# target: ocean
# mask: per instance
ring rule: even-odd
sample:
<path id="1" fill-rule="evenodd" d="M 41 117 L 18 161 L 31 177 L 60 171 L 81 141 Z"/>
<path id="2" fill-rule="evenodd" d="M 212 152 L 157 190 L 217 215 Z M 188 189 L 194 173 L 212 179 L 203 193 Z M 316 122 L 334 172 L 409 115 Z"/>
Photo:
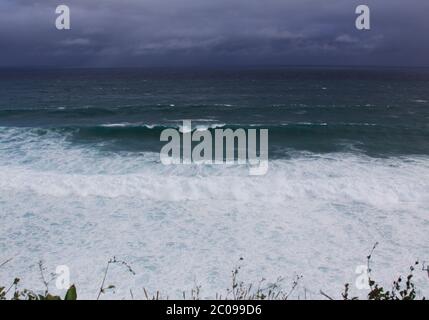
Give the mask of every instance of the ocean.
<path id="1" fill-rule="evenodd" d="M 181 297 L 183 291 L 201 284 L 201 296 L 209 298 L 230 286 L 232 269 L 239 263 L 242 280 L 256 282 L 263 277 L 272 282 L 282 275 L 287 290 L 296 275 L 303 275 L 294 298 L 320 298 L 319 290 L 339 297 L 344 283 L 355 283 L 357 266 L 366 264 L 366 258 L 375 242 L 380 243 L 373 255 L 374 275 L 387 283 L 417 260 L 429 260 L 429 69 L 318 68 L 223 69 L 0 69 L 0 262 L 12 258 L 0 271 L 0 284 L 20 277 L 24 287 L 44 289 L 37 263 L 41 260 L 49 273 L 59 265 L 67 265 L 81 298 L 95 298 L 108 260 L 114 256 L 128 262 L 137 274 L 132 275 L 119 266 L 112 267 L 107 280 L 117 287 L 103 298 L 129 298 L 130 288 L 135 297 L 144 298 L 143 287 L 152 292 L 158 290 L 172 297 Z M 269 129 L 269 172 L 264 176 L 249 176 L 245 165 L 163 165 L 159 158 L 161 131 L 166 128 L 179 128 L 184 119 L 192 121 L 195 130 L 214 130 L 218 128 Z M 427 288 L 427 275 L 417 274 L 417 283 Z"/>

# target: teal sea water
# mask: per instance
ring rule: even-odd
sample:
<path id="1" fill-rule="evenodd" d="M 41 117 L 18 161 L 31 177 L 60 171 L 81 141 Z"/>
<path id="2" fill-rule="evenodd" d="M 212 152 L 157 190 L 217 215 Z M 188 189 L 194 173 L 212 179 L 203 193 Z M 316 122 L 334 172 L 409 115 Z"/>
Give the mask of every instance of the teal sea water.
<path id="1" fill-rule="evenodd" d="M 429 149 L 428 107 L 428 96 L 429 70 L 377 69 L 358 70 L 300 69 L 241 70 L 229 71 L 104 69 L 100 70 L 3 70 L 0 75 L 0 126 L 7 127 L 41 128 L 40 134 L 55 132 L 67 136 L 72 143 L 95 144 L 102 141 L 113 150 L 134 151 L 159 151 L 159 133 L 163 128 L 178 126 L 183 119 L 193 120 L 195 125 L 208 127 L 258 127 L 270 129 L 273 156 L 283 156 L 288 149 L 318 152 L 328 152 L 358 150 L 368 154 L 382 156 L 408 154 L 427 154 Z"/>
<path id="2" fill-rule="evenodd" d="M 137 296 L 143 287 L 163 290 L 180 297 L 182 290 L 193 287 L 195 280 L 203 286 L 203 296 L 211 297 L 229 285 L 229 273 L 240 257 L 244 257 L 244 276 L 253 281 L 261 277 L 304 275 L 301 289 L 316 296 L 321 289 L 339 293 L 344 282 L 354 282 L 356 265 L 365 264 L 365 258 L 375 241 L 381 242 L 376 262 L 382 270 L 379 275 L 383 280 L 418 259 L 428 259 L 429 197 L 429 69 L 296 69 L 185 70 L 141 69 L 0 70 L 0 259 L 15 258 L 0 276 L 4 280 L 19 276 L 30 285 L 41 286 L 36 263 L 42 258 L 50 269 L 63 264 L 70 266 L 72 278 L 90 297 L 91 287 L 95 293 L 106 262 L 113 255 L 127 260 L 137 272 L 135 277 L 113 270 L 112 281 L 119 284 L 116 297 L 128 295 L 130 287 Z M 183 119 L 190 119 L 197 130 L 213 130 L 217 128 L 269 128 L 270 169 L 266 176 L 249 178 L 247 169 L 239 166 L 164 166 L 159 162 L 160 132 L 167 127 L 179 128 Z"/>

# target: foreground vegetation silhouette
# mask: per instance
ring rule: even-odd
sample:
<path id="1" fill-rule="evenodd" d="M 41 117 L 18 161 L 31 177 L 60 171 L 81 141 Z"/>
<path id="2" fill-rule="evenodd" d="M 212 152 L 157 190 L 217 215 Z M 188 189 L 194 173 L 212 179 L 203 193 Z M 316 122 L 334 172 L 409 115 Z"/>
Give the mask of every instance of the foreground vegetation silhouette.
<path id="1" fill-rule="evenodd" d="M 295 277 L 289 290 L 285 291 L 283 286 L 284 278 L 279 278 L 273 283 L 267 283 L 264 278 L 256 284 L 243 282 L 239 279 L 239 275 L 241 267 L 237 267 L 232 271 L 231 278 L 231 287 L 226 290 L 224 294 L 216 293 L 215 300 L 288 300 L 298 286 L 302 276 L 295 276 Z M 417 300 L 415 299 L 427 300 L 424 296 L 418 298 L 416 285 L 414 281 L 414 273 L 419 265 L 418 261 L 411 266 L 407 275 L 398 277 L 391 285 L 388 289 L 380 283 L 375 280 L 372 275 L 371 262 L 372 255 L 378 244 L 376 243 L 367 257 L 368 291 L 366 295 L 366 300 Z M 77 289 L 75 285 L 71 285 L 64 297 L 52 294 L 49 289 L 49 281 L 46 280 L 45 271 L 42 262 L 38 262 L 42 281 L 45 287 L 44 292 L 38 293 L 32 290 L 26 289 L 20 289 L 20 279 L 16 277 L 9 286 L 0 286 L 0 300 L 78 300 Z M 113 256 L 107 263 L 99 290 L 96 299 L 99 300 L 101 296 L 111 290 L 115 289 L 115 285 L 106 285 L 109 270 L 112 265 L 118 265 L 125 267 L 126 271 L 134 275 L 134 271 L 128 263 Z M 359 300 L 359 297 L 350 295 L 350 284 L 346 283 L 340 298 L 333 298 L 321 290 L 321 297 L 331 300 Z M 183 292 L 183 299 L 188 300 L 200 300 L 201 286 L 195 286 L 189 293 Z M 144 288 L 144 299 L 149 300 L 168 300 L 169 296 L 164 296 L 159 290 L 152 295 Z M 423 265 L 422 270 L 427 272 L 429 277 L 429 269 Z M 0 268 L 10 261 L 10 260 L 0 264 Z M 133 293 L 130 289 L 130 298 L 134 299 Z M 240 262 L 244 259 L 240 257 Z"/>

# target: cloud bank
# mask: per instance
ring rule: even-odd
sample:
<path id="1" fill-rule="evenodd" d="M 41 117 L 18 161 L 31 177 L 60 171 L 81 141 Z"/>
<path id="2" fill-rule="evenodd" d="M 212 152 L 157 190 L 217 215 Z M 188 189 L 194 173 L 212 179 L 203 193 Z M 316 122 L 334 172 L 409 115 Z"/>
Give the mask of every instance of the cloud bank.
<path id="1" fill-rule="evenodd" d="M 163 66 L 272 65 L 378 65 L 401 66 L 429 66 L 429 42 L 427 36 L 429 29 L 429 2 L 420 0 L 366 0 L 371 9 L 371 31 L 360 31 L 355 28 L 355 8 L 363 2 L 338 0 L 132 0 L 125 1 L 113 0 L 43 0 L 1 0 L 0 5 L 0 66 L 45 66 L 108 67 L 133 66 Z M 67 4 L 71 10 L 71 30 L 60 31 L 55 28 L 55 7 L 60 4 Z"/>

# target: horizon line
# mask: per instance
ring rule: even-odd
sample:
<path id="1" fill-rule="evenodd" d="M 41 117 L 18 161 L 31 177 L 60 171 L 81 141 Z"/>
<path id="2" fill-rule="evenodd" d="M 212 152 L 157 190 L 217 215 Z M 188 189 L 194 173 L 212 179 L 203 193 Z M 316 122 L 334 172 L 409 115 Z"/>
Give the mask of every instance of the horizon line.
<path id="1" fill-rule="evenodd" d="M 231 69 L 249 69 L 253 68 L 258 69 L 272 69 L 276 68 L 301 69 L 312 69 L 310 68 L 319 69 L 317 68 L 324 69 L 429 69 L 429 65 L 425 66 L 411 66 L 403 65 L 399 66 L 391 65 L 308 65 L 305 64 L 301 65 L 211 65 L 194 65 L 180 66 L 174 65 L 166 66 L 168 65 L 145 66 L 30 66 L 0 66 L 0 69 L 22 69 L 40 69 L 45 70 L 49 69 L 62 70 L 71 70 L 94 69 L 209 69 L 211 70 L 216 69 L 220 70 Z"/>

